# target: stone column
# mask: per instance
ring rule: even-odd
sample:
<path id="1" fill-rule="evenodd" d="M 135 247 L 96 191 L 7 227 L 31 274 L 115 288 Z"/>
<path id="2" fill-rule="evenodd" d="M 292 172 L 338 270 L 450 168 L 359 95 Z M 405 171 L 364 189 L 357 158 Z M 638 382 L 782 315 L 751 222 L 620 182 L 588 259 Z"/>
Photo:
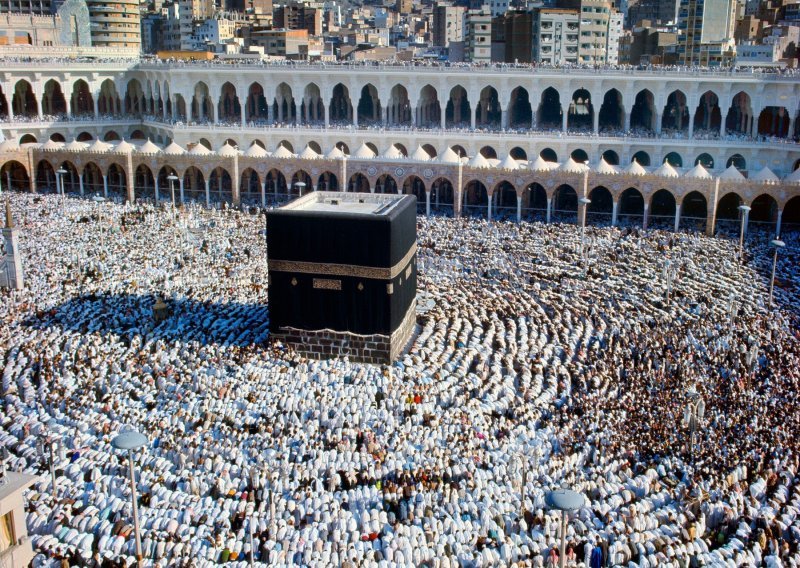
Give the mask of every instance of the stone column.
<path id="1" fill-rule="evenodd" d="M 754 114 L 752 118 L 751 133 L 752 138 L 758 136 L 758 124 L 762 109 L 758 109 Z"/>
<path id="2" fill-rule="evenodd" d="M 266 208 L 266 181 L 261 183 L 261 202 L 262 208 Z"/>
<path id="3" fill-rule="evenodd" d="M 596 135 L 600 134 L 599 133 L 599 111 L 593 111 L 593 133 Z"/>
<path id="4" fill-rule="evenodd" d="M 562 132 L 566 133 L 567 132 L 568 124 L 568 106 L 562 113 Z"/>
<path id="5" fill-rule="evenodd" d="M 324 124 L 325 128 L 328 128 L 330 123 L 330 118 L 329 105 L 325 105 L 324 108 Z"/>
<path id="6" fill-rule="evenodd" d="M 158 175 L 154 175 L 154 194 L 155 202 L 158 203 L 160 199 L 159 190 Z"/>
<path id="7" fill-rule="evenodd" d="M 487 220 L 490 221 L 492 220 L 492 204 L 493 194 L 489 194 L 488 196 L 487 203 Z"/>
<path id="8" fill-rule="evenodd" d="M 108 190 L 107 175 L 104 174 L 102 175 L 103 181 L 104 198 L 108 198 Z"/>
<path id="9" fill-rule="evenodd" d="M 243 129 L 246 125 L 246 105 L 240 105 L 241 126 Z"/>
<path id="10" fill-rule="evenodd" d="M 181 176 L 178 181 L 179 181 L 179 193 L 180 203 L 184 203 L 185 198 L 184 195 L 184 178 L 185 177 Z"/>
<path id="11" fill-rule="evenodd" d="M 721 119 L 720 130 L 719 134 L 721 138 L 725 136 L 726 134 L 726 129 L 727 113 L 723 114 L 721 114 Z"/>
<path id="12" fill-rule="evenodd" d="M 688 136 L 691 140 L 692 139 L 694 135 L 694 112 L 690 112 L 689 117 L 688 132 Z"/>
<path id="13" fill-rule="evenodd" d="M 430 201 L 430 194 L 431 190 L 427 190 L 425 191 L 426 199 L 426 217 L 430 217 L 431 202 Z"/>
<path id="14" fill-rule="evenodd" d="M 470 109 L 471 128 L 474 130 L 476 127 L 476 116 L 477 112 L 472 112 L 472 109 Z"/>
<path id="15" fill-rule="evenodd" d="M 676 206 L 675 216 L 674 223 L 674 232 L 678 232 L 679 230 L 680 223 L 681 209 L 681 205 L 679 202 Z"/>
<path id="16" fill-rule="evenodd" d="M 656 114 L 655 112 L 655 129 L 654 129 L 656 134 L 661 134 L 662 130 L 662 114 L 657 112 Z"/>
<path id="17" fill-rule="evenodd" d="M 643 219 L 642 230 L 646 230 L 648 225 L 649 211 L 649 205 L 646 201 L 644 204 L 643 215 Z"/>
<path id="18" fill-rule="evenodd" d="M 548 196 L 547 195 L 546 214 L 546 223 L 550 223 L 551 219 L 552 201 L 552 197 Z"/>
<path id="19" fill-rule="evenodd" d="M 612 201 L 612 227 L 617 225 L 618 202 L 618 200 L 616 199 Z"/>
<path id="20" fill-rule="evenodd" d="M 78 176 L 79 180 L 79 192 L 82 197 L 84 194 L 83 175 L 81 172 Z"/>
<path id="21" fill-rule="evenodd" d="M 66 113 L 69 118 L 72 118 L 72 113 L 71 96 L 69 97 L 65 96 L 66 109 Z"/>
<path id="22" fill-rule="evenodd" d="M 521 221 L 522 198 L 522 196 L 518 194 L 517 195 L 517 223 L 520 223 Z"/>
<path id="23" fill-rule="evenodd" d="M 501 128 L 504 130 L 508 128 L 509 118 L 507 109 L 501 107 Z"/>
<path id="24" fill-rule="evenodd" d="M 781 231 L 782 217 L 782 210 L 778 208 L 776 224 L 775 237 L 776 239 L 780 238 Z"/>
<path id="25" fill-rule="evenodd" d="M 210 175 L 206 177 L 204 181 L 205 183 L 205 199 L 206 207 L 210 207 Z"/>
<path id="26" fill-rule="evenodd" d="M 444 106 L 440 104 L 440 127 L 442 130 L 446 129 L 446 103 Z"/>
<path id="27" fill-rule="evenodd" d="M 631 127 L 631 112 L 629 111 L 625 113 L 625 122 L 624 127 L 625 131 L 629 131 Z"/>

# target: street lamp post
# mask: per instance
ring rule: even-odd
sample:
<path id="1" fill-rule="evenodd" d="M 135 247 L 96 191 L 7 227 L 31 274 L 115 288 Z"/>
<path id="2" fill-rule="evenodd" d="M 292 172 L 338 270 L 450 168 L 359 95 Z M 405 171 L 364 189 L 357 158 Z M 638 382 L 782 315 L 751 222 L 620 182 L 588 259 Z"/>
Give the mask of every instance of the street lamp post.
<path id="1" fill-rule="evenodd" d="M 739 264 L 741 265 L 743 258 L 743 245 L 745 229 L 746 220 L 749 215 L 750 207 L 746 205 L 740 205 L 738 208 L 741 212 L 740 232 L 739 247 Z"/>
<path id="2" fill-rule="evenodd" d="M 728 308 L 729 312 L 730 321 L 729 325 L 731 335 L 734 328 L 736 315 L 738 310 L 736 304 L 736 297 L 734 293 L 729 294 L 729 304 Z"/>
<path id="3" fill-rule="evenodd" d="M 55 451 L 58 446 L 58 442 L 51 432 L 56 424 L 52 420 L 48 425 L 49 430 L 46 433 L 40 440 L 42 446 L 41 451 L 43 457 L 46 450 L 48 454 L 49 467 L 51 478 L 51 483 L 54 504 L 57 500 L 57 482 L 55 470 Z"/>
<path id="4" fill-rule="evenodd" d="M 179 178 L 174 174 L 170 174 L 170 175 L 166 177 L 170 184 L 170 190 L 173 210 L 175 207 L 174 181 L 178 181 Z"/>
<path id="5" fill-rule="evenodd" d="M 563 488 L 562 489 L 548 492 L 545 497 L 546 504 L 552 509 L 562 511 L 560 552 L 559 557 L 560 567 L 564 568 L 566 564 L 565 552 L 566 544 L 567 516 L 568 512 L 576 511 L 584 506 L 585 499 L 583 495 L 569 489 Z"/>
<path id="6" fill-rule="evenodd" d="M 678 264 L 673 262 L 668 259 L 665 262 L 665 266 L 663 275 L 666 283 L 666 302 L 668 306 L 671 299 L 672 286 L 675 278 L 677 274 L 679 268 Z"/>
<path id="7" fill-rule="evenodd" d="M 146 445 L 148 441 L 144 435 L 135 431 L 128 431 L 120 434 L 113 439 L 111 443 L 115 449 L 126 451 L 128 456 L 129 466 L 129 474 L 135 538 L 136 552 L 137 561 L 141 562 L 142 558 L 142 549 L 139 525 L 137 498 L 134 470 L 133 452 L 138 449 Z"/>
<path id="8" fill-rule="evenodd" d="M 62 167 L 56 171 L 57 177 L 57 190 L 61 197 L 61 206 L 63 211 L 65 195 L 64 186 L 63 176 L 69 172 Z"/>
<path id="9" fill-rule="evenodd" d="M 255 554 L 254 543 L 254 523 L 255 517 L 254 515 L 249 518 L 248 526 L 249 524 L 249 531 L 250 553 L 249 565 L 251 568 L 255 566 L 254 559 Z"/>
<path id="10" fill-rule="evenodd" d="M 294 184 L 297 189 L 298 194 L 298 198 L 302 196 L 302 193 L 306 186 L 306 183 L 305 183 L 301 181 L 298 181 Z"/>
<path id="11" fill-rule="evenodd" d="M 692 386 L 687 394 L 688 399 L 685 411 L 684 419 L 686 426 L 690 429 L 689 452 L 690 458 L 693 462 L 694 453 L 695 439 L 696 432 L 704 417 L 705 405 L 704 401 L 699 393 Z"/>
<path id="12" fill-rule="evenodd" d="M 779 239 L 774 239 L 770 243 L 774 249 L 774 253 L 772 270 L 770 284 L 768 309 L 771 310 L 773 302 L 773 295 L 777 261 L 778 253 L 781 248 L 785 247 L 785 243 Z"/>
<path id="13" fill-rule="evenodd" d="M 587 197 L 583 197 L 579 199 L 579 203 L 582 205 L 581 224 L 581 258 L 583 259 L 584 255 L 585 239 L 585 232 L 586 216 L 588 205 L 592 202 Z"/>

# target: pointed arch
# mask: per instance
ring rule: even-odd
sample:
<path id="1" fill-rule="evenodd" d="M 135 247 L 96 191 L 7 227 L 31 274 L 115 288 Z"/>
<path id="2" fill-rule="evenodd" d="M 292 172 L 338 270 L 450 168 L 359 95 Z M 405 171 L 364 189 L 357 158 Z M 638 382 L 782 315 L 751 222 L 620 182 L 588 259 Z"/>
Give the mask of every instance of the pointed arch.
<path id="1" fill-rule="evenodd" d="M 146 104 L 144 91 L 139 80 L 134 78 L 128 81 L 126 91 L 124 103 L 124 112 L 131 115 L 140 116 L 146 112 Z"/>
<path id="2" fill-rule="evenodd" d="M 191 105 L 191 120 L 198 122 L 206 122 L 213 120 L 213 102 L 210 96 L 209 88 L 205 82 L 200 81 L 195 85 Z"/>
<path id="3" fill-rule="evenodd" d="M 680 90 L 675 90 L 668 95 L 667 101 L 663 111 L 661 127 L 663 131 L 684 133 L 688 132 L 689 122 L 690 118 L 686 95 Z"/>
<path id="4" fill-rule="evenodd" d="M 600 108 L 598 120 L 599 128 L 599 132 L 612 134 L 617 133 L 623 130 L 625 126 L 625 113 L 624 100 L 621 93 L 616 89 L 611 89 L 605 93 L 602 104 Z"/>
<path id="5" fill-rule="evenodd" d="M 66 114 L 67 110 L 66 100 L 63 93 L 60 83 L 54 79 L 50 79 L 45 83 L 42 98 L 42 111 L 44 115 L 58 116 Z"/>
<path id="6" fill-rule="evenodd" d="M 377 89 L 373 84 L 369 83 L 362 87 L 357 108 L 357 118 L 358 124 L 362 126 L 378 124 L 382 123 L 382 108 Z"/>
<path id="7" fill-rule="evenodd" d="M 329 119 L 332 124 L 340 124 L 349 125 L 353 123 L 353 106 L 350 98 L 349 89 L 340 82 L 334 86 L 331 99 L 329 105 Z"/>
<path id="8" fill-rule="evenodd" d="M 15 117 L 26 117 L 31 118 L 38 117 L 39 107 L 33 88 L 27 80 L 21 79 L 15 84 L 13 96 L 12 109 Z"/>
<path id="9" fill-rule="evenodd" d="M 241 173 L 239 189 L 240 200 L 243 204 L 254 205 L 262 203 L 261 196 L 262 188 L 259 174 L 254 168 L 248 167 Z"/>
<path id="10" fill-rule="evenodd" d="M 636 188 L 631 187 L 624 190 L 620 195 L 618 199 L 618 223 L 621 225 L 638 225 L 642 224 L 644 216 L 644 199 L 642 193 Z"/>
<path id="11" fill-rule="evenodd" d="M 347 190 L 348 192 L 369 193 L 371 192 L 369 180 L 363 173 L 357 172 L 350 177 Z"/>
<path id="12" fill-rule="evenodd" d="M 752 132 L 753 112 L 751 99 L 749 95 L 743 91 L 736 94 L 733 98 L 726 117 L 726 132 L 731 133 L 740 134 L 749 136 Z"/>
<path id="13" fill-rule="evenodd" d="M 11 160 L 4 163 L 0 167 L 0 182 L 4 189 L 13 191 L 26 192 L 30 191 L 30 180 L 27 168 L 21 163 L 15 160 Z"/>
<path id="14" fill-rule="evenodd" d="M 106 115 L 117 116 L 122 113 L 122 108 L 120 99 L 115 82 L 111 79 L 107 79 L 102 82 L 98 96 L 98 112 L 102 115 Z"/>
<path id="15" fill-rule="evenodd" d="M 291 178 L 291 183 L 289 187 L 289 190 L 291 197 L 300 197 L 310 192 L 314 191 L 314 183 L 311 177 L 306 171 L 301 169 L 296 171 Z"/>
<path id="16" fill-rule="evenodd" d="M 268 105 L 263 86 L 258 82 L 254 82 L 249 85 L 245 113 L 247 122 L 256 125 L 267 124 L 269 115 Z"/>
<path id="17" fill-rule="evenodd" d="M 756 197 L 751 204 L 751 210 L 748 216 L 748 222 L 766 227 L 773 230 L 777 221 L 777 216 L 780 209 L 776 200 L 773 196 L 765 193 Z"/>
<path id="18" fill-rule="evenodd" d="M 695 111 L 693 128 L 695 134 L 717 135 L 720 131 L 722 117 L 719 102 L 719 98 L 715 92 L 708 90 L 700 96 L 698 105 Z"/>
<path id="19" fill-rule="evenodd" d="M 657 115 L 657 111 L 655 107 L 654 96 L 650 90 L 645 89 L 636 94 L 635 102 L 631 112 L 631 118 L 630 123 L 632 131 L 638 131 L 645 134 L 652 134 L 655 130 Z"/>
<path id="20" fill-rule="evenodd" d="M 83 176 L 84 194 L 91 196 L 106 196 L 104 188 L 102 171 L 97 164 L 93 162 L 88 162 L 83 169 Z"/>
<path id="21" fill-rule="evenodd" d="M 465 185 L 463 197 L 463 212 L 465 216 L 485 217 L 488 213 L 488 191 L 485 185 L 480 180 L 472 180 Z"/>
<path id="22" fill-rule="evenodd" d="M 547 208 L 547 193 L 544 187 L 538 183 L 531 183 L 523 189 L 522 196 L 521 210 L 523 218 L 530 220 L 545 220 Z"/>
<path id="23" fill-rule="evenodd" d="M 674 220 L 677 207 L 677 202 L 674 195 L 668 189 L 659 189 L 651 196 L 648 217 L 654 221 L 667 226 L 674 226 Z"/>
<path id="24" fill-rule="evenodd" d="M 568 128 L 571 130 L 578 130 L 589 131 L 593 129 L 594 114 L 595 110 L 591 99 L 591 95 L 587 89 L 581 88 L 574 92 L 571 99 L 568 112 Z"/>
<path id="25" fill-rule="evenodd" d="M 273 108 L 273 120 L 280 124 L 292 124 L 296 123 L 297 117 L 297 106 L 292 89 L 287 83 L 283 82 L 275 88 L 275 96 L 272 104 Z"/>
<path id="26" fill-rule="evenodd" d="M 387 107 L 387 125 L 406 125 L 411 124 L 412 120 L 411 112 L 412 112 L 407 90 L 402 84 L 396 84 L 391 91 Z"/>
<path id="27" fill-rule="evenodd" d="M 321 191 L 340 191 L 338 176 L 330 171 L 326 171 L 319 175 L 318 182 L 318 189 Z"/>
<path id="28" fill-rule="evenodd" d="M 134 175 L 134 192 L 137 199 L 155 199 L 155 179 L 152 171 L 146 164 L 139 164 L 136 168 Z"/>
<path id="29" fill-rule="evenodd" d="M 233 189 L 231 174 L 224 168 L 218 166 L 212 170 L 209 176 L 209 198 L 212 203 L 232 203 L 233 199 Z"/>
<path id="30" fill-rule="evenodd" d="M 235 86 L 230 82 L 225 82 L 220 89 L 220 95 L 218 105 L 218 120 L 230 123 L 237 124 L 241 124 L 241 107 Z"/>
<path id="31" fill-rule="evenodd" d="M 194 201 L 205 202 L 205 178 L 202 172 L 195 166 L 189 166 L 183 174 L 183 191 L 184 199 L 188 201 Z"/>
<path id="32" fill-rule="evenodd" d="M 494 187 L 490 199 L 492 199 L 493 219 L 515 219 L 517 208 L 517 196 L 516 189 L 511 182 L 505 180 L 500 182 Z"/>
<path id="33" fill-rule="evenodd" d="M 456 85 L 451 89 L 445 111 L 446 115 L 446 128 L 458 128 L 471 126 L 471 107 L 466 89 L 460 85 Z"/>
<path id="34" fill-rule="evenodd" d="M 392 176 L 388 174 L 382 174 L 378 179 L 376 183 L 374 192 L 382 194 L 396 194 L 399 192 L 396 180 Z"/>
<path id="35" fill-rule="evenodd" d="M 562 130 L 563 115 L 563 111 L 560 100 L 560 95 L 557 90 L 552 87 L 548 87 L 542 93 L 537 111 L 536 123 L 539 128 L 543 130 L 553 129 L 558 130 Z"/>
<path id="36" fill-rule="evenodd" d="M 301 120 L 303 124 L 311 125 L 324 123 L 324 104 L 322 100 L 320 88 L 316 83 L 312 82 L 306 85 L 303 96 L 303 100 L 301 106 Z"/>
<path id="37" fill-rule="evenodd" d="M 578 218 L 578 196 L 576 190 L 570 185 L 564 184 L 555 189 L 553 200 L 553 212 L 555 217 L 562 221 L 577 222 Z"/>
<path id="38" fill-rule="evenodd" d="M 533 122 L 533 111 L 528 90 L 520 86 L 511 91 L 508 108 L 508 124 L 511 128 L 524 129 L 532 128 Z"/>
<path id="39" fill-rule="evenodd" d="M 603 186 L 596 186 L 589 192 L 588 197 L 591 202 L 587 205 L 586 220 L 587 224 L 600 225 L 611 222 L 613 208 L 613 197 L 609 189 Z"/>
<path id="40" fill-rule="evenodd" d="M 180 203 L 179 183 L 179 179 L 169 180 L 170 176 L 178 177 L 177 171 L 172 166 L 164 165 L 159 170 L 157 176 L 159 191 L 159 196 L 160 200 L 175 204 Z"/>
<path id="41" fill-rule="evenodd" d="M 682 198 L 680 203 L 681 213 L 681 218 L 680 223 L 682 227 L 701 231 L 705 231 L 708 210 L 708 206 L 706 198 L 703 194 L 697 191 L 692 191 Z"/>
<path id="42" fill-rule="evenodd" d="M 439 177 L 434 180 L 431 185 L 431 208 L 435 213 L 446 216 L 452 216 L 454 213 L 455 193 L 453 184 L 447 177 Z"/>
<path id="43" fill-rule="evenodd" d="M 417 106 L 417 124 L 422 127 L 427 128 L 438 128 L 441 124 L 441 106 L 438 97 L 438 92 L 432 85 L 428 84 L 421 89 Z"/>

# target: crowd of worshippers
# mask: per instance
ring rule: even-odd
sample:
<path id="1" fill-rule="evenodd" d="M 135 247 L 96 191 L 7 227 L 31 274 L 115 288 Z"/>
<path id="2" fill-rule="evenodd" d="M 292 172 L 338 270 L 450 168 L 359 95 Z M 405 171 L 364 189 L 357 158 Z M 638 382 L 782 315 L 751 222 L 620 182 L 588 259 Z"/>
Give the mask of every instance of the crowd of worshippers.
<path id="1" fill-rule="evenodd" d="M 264 216 L 257 211 L 140 205 L 14 194 L 11 203 L 24 257 L 26 289 L 2 294 L 0 335 L 3 361 L 0 445 L 8 450 L 7 468 L 40 476 L 26 495 L 27 524 L 36 554 L 33 566 L 136 566 L 128 458 L 110 445 L 118 433 L 136 429 L 149 440 L 134 456 L 144 566 L 331 566 L 558 566 L 561 514 L 546 507 L 546 492 L 566 485 L 585 496 L 585 505 L 568 518 L 567 565 L 594 567 L 796 566 L 800 563 L 799 392 L 800 236 L 787 231 L 778 260 L 774 306 L 767 305 L 772 256 L 769 230 L 750 225 L 741 260 L 737 237 L 589 226 L 584 240 L 575 223 L 521 223 L 435 217 L 418 221 L 419 312 L 415 336 L 407 353 L 391 366 L 370 366 L 343 359 L 309 360 L 269 337 Z M 159 298 L 169 307 L 169 317 L 156 324 L 152 307 Z M 49 443 L 55 443 L 55 485 L 49 471 Z M 700 399 L 705 415 L 691 422 L 689 414 Z"/>

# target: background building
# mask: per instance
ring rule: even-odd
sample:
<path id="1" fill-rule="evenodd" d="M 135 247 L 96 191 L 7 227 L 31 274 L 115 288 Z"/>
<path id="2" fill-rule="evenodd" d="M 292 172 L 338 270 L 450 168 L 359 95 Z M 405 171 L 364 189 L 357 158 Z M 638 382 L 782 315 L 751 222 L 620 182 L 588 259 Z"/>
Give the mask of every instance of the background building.
<path id="1" fill-rule="evenodd" d="M 579 12 L 575 10 L 551 8 L 543 8 L 535 12 L 534 24 L 533 57 L 535 62 L 547 64 L 575 64 L 578 60 L 578 43 L 580 22 L 579 17 Z"/>
<path id="2" fill-rule="evenodd" d="M 679 23 L 678 58 L 683 65 L 717 66 L 730 64 L 735 54 L 734 35 L 736 1 L 732 0 L 681 0 L 679 11 Z"/>
<path id="3" fill-rule="evenodd" d="M 89 12 L 91 38 L 92 46 L 97 47 L 124 48 L 141 48 L 141 30 L 139 6 L 138 0 L 87 0 L 87 5 Z"/>

